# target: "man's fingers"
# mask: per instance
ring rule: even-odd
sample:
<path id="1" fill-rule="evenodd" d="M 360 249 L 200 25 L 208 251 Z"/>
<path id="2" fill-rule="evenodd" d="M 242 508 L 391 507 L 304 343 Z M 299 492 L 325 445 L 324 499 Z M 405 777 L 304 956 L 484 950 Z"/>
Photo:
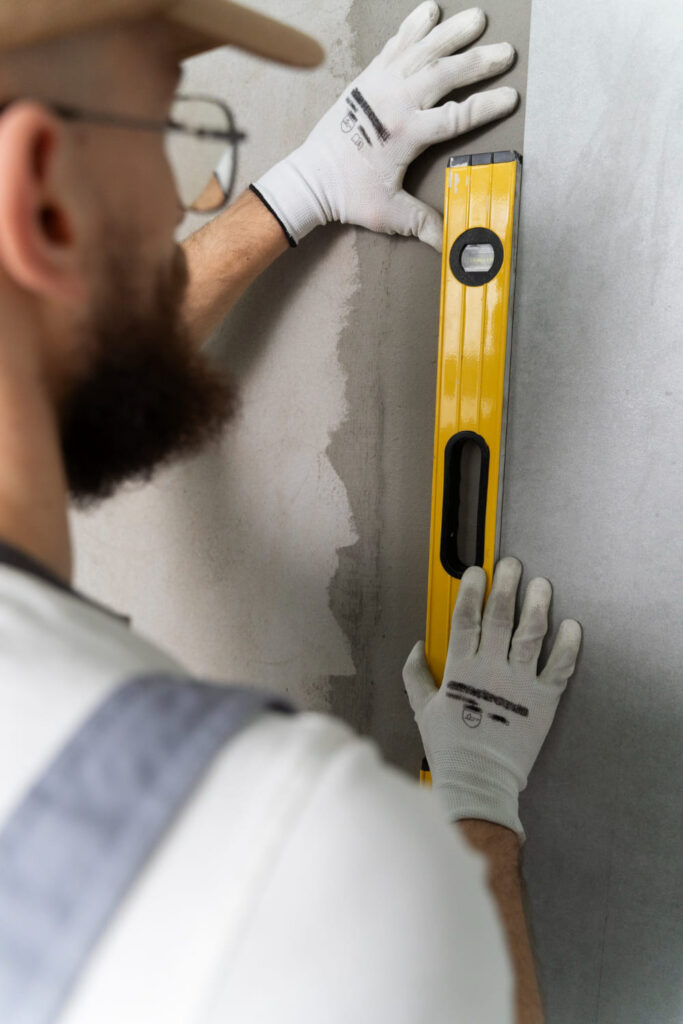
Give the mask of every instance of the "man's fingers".
<path id="1" fill-rule="evenodd" d="M 421 70 L 411 79 L 413 93 L 422 109 L 429 109 L 444 96 L 455 89 L 475 84 L 508 70 L 515 60 L 516 52 L 509 43 L 502 43 L 477 47 L 463 54 L 439 59 Z"/>
<path id="2" fill-rule="evenodd" d="M 468 45 L 481 36 L 486 26 L 486 17 L 482 9 L 474 7 L 456 14 L 436 27 L 410 49 L 402 66 L 404 73 L 411 74 L 440 57 L 452 54 Z"/>
<path id="3" fill-rule="evenodd" d="M 513 637 L 508 660 L 526 666 L 532 666 L 535 670 L 548 626 L 548 613 L 553 589 L 547 579 L 538 577 L 532 580 L 528 585 L 518 627 Z"/>
<path id="4" fill-rule="evenodd" d="M 395 35 L 388 40 L 383 49 L 380 56 L 387 59 L 391 59 L 398 53 L 404 50 L 412 44 L 422 39 L 438 21 L 440 16 L 439 6 L 432 0 L 425 0 L 406 17 L 399 27 Z"/>
<path id="5" fill-rule="evenodd" d="M 558 686 L 562 691 L 574 671 L 582 639 L 582 630 L 580 625 L 576 620 L 566 619 L 560 625 L 554 645 L 545 667 L 539 677 L 539 681 Z"/>
<path id="6" fill-rule="evenodd" d="M 480 567 L 474 566 L 467 569 L 462 576 L 453 614 L 449 644 L 449 658 L 473 657 L 477 652 L 480 640 L 482 609 L 487 582 L 486 572 Z"/>
<path id="7" fill-rule="evenodd" d="M 514 622 L 517 591 L 522 572 L 522 565 L 516 558 L 508 557 L 498 562 L 495 571 L 491 590 L 483 616 L 479 652 L 497 659 L 507 659 Z"/>

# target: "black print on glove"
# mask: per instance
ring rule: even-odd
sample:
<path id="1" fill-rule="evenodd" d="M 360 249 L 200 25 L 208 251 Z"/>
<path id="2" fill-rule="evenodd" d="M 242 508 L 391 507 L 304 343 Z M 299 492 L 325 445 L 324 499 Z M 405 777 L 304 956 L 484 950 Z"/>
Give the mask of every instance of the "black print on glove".
<path id="1" fill-rule="evenodd" d="M 357 118 L 353 112 L 349 111 L 346 115 L 342 120 L 340 125 L 342 132 L 347 133 L 351 132 L 354 128 Z"/>
<path id="2" fill-rule="evenodd" d="M 364 129 L 362 125 L 359 125 L 359 130 L 368 144 L 368 145 L 372 146 L 373 145 L 371 140 L 365 129 Z"/>
<path id="3" fill-rule="evenodd" d="M 447 696 L 457 700 L 466 701 L 462 711 L 462 718 L 466 725 L 471 728 L 476 728 L 481 724 L 482 718 L 482 709 L 470 699 L 448 693 Z M 505 717 L 495 714 L 489 714 L 488 717 L 493 720 L 509 726 L 509 721 Z"/>
<path id="4" fill-rule="evenodd" d="M 471 698 L 467 698 L 447 692 L 448 697 L 465 702 L 462 712 L 462 718 L 466 725 L 471 728 L 476 728 L 481 724 L 482 718 L 482 710 Z M 502 716 L 496 715 L 489 715 L 489 717 L 508 725 L 509 721 Z"/>
<path id="5" fill-rule="evenodd" d="M 390 134 L 378 117 L 363 95 L 356 87 L 351 94 L 353 98 L 358 104 L 370 121 L 380 141 L 384 143 L 390 138 Z"/>
<path id="6" fill-rule="evenodd" d="M 474 701 L 470 697 L 477 697 L 481 700 L 488 700 L 492 701 L 501 708 L 512 712 L 516 715 L 520 715 L 524 718 L 528 718 L 528 709 L 521 705 L 517 705 L 504 697 L 499 697 L 497 693 L 489 693 L 488 690 L 479 690 L 472 686 L 468 686 L 467 683 L 459 683 L 455 679 L 446 685 L 446 695 L 458 700 L 467 699 L 460 694 L 465 693 L 471 694 L 468 702 L 472 707 L 480 710 Z M 491 716 L 499 720 L 501 716 Z"/>
<path id="7" fill-rule="evenodd" d="M 482 710 L 476 705 L 467 704 L 462 711 L 462 718 L 466 725 L 471 728 L 476 728 L 481 724 L 482 718 Z M 509 724 L 506 719 L 501 719 L 505 724 Z M 499 719 L 500 719 L 500 716 L 494 716 Z M 489 717 L 495 717 L 490 715 Z M 459 699 L 463 698 L 455 698 Z"/>

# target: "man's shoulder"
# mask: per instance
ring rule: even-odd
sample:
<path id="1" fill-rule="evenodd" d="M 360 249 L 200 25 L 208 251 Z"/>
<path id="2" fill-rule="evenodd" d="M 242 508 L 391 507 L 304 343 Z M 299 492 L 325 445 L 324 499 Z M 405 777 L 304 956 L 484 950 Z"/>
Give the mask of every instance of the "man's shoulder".
<path id="1" fill-rule="evenodd" d="M 375 854 L 406 866 L 423 864 L 427 848 L 451 867 L 453 857 L 483 876 L 482 858 L 466 844 L 454 827 L 446 822 L 436 796 L 429 787 L 420 786 L 417 779 L 386 760 L 376 740 L 360 734 L 345 721 L 326 713 L 302 710 L 292 716 L 266 709 L 224 748 L 215 767 L 211 785 L 234 809 L 261 806 L 267 810 L 271 830 L 277 818 L 284 834 L 311 829 L 319 835 L 318 841 L 334 848 L 338 840 L 346 849 L 373 850 Z"/>
<path id="2" fill-rule="evenodd" d="M 252 859 L 264 854 L 259 886 L 254 889 L 250 924 L 238 958 L 226 968 L 226 982 L 239 1007 L 247 1008 L 260 963 L 276 964 L 268 981 L 293 1018 L 306 1000 L 290 987 L 303 949 L 314 972 L 322 1006 L 323 993 L 338 984 L 340 970 L 354 978 L 354 991 L 345 995 L 334 1019 L 349 1019 L 362 1005 L 383 1005 L 382 1019 L 419 1019 L 427 998 L 434 1011 L 433 1020 L 468 1020 L 507 1021 L 513 983 L 499 922 L 486 886 L 484 859 L 467 845 L 454 826 L 446 822 L 434 793 L 385 759 L 378 744 L 340 720 L 324 714 L 305 712 L 295 716 L 262 715 L 234 746 L 235 762 L 225 762 L 225 785 L 233 786 L 238 762 L 279 778 L 277 797 L 260 775 L 248 789 L 260 807 L 251 848 Z"/>

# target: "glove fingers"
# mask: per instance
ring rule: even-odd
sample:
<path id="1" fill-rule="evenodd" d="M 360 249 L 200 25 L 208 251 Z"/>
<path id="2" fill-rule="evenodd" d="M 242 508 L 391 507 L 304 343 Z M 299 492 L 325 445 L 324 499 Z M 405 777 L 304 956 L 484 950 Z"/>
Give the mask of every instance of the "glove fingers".
<path id="1" fill-rule="evenodd" d="M 486 572 L 481 568 L 473 565 L 462 576 L 452 620 L 448 655 L 449 659 L 473 657 L 477 652 L 480 640 L 482 609 L 487 582 Z"/>
<path id="2" fill-rule="evenodd" d="M 421 109 L 428 109 L 444 96 L 455 89 L 471 85 L 504 72 L 513 64 L 516 54 L 514 48 L 507 43 L 476 47 L 463 54 L 440 59 L 420 71 L 412 81 L 413 95 L 418 98 Z"/>
<path id="3" fill-rule="evenodd" d="M 498 562 L 495 571 L 491 590 L 482 619 L 481 639 L 479 653 L 495 659 L 507 659 L 514 623 L 517 591 L 522 571 L 522 564 L 515 558 L 507 557 Z"/>
<path id="4" fill-rule="evenodd" d="M 486 16 L 480 8 L 471 8 L 454 15 L 436 27 L 418 43 L 412 47 L 403 69 L 405 74 L 412 74 L 439 57 L 452 54 L 456 51 L 468 45 L 481 36 L 486 26 Z"/>
<path id="5" fill-rule="evenodd" d="M 443 218 L 436 210 L 401 189 L 390 200 L 391 218 L 386 229 L 402 235 L 412 235 L 434 248 L 437 252 L 441 253 L 443 236 Z"/>
<path id="6" fill-rule="evenodd" d="M 532 580 L 528 585 L 518 627 L 513 637 L 508 661 L 524 666 L 533 666 L 535 671 L 548 625 L 548 612 L 552 594 L 552 588 L 549 581 L 540 577 Z"/>
<path id="7" fill-rule="evenodd" d="M 539 677 L 540 681 L 552 685 L 561 686 L 562 690 L 574 671 L 582 639 L 582 630 L 580 624 L 574 620 L 568 619 L 562 621 L 558 630 L 556 640 L 546 665 Z"/>
<path id="8" fill-rule="evenodd" d="M 519 97 L 517 91 L 509 86 L 475 93 L 462 102 L 457 104 L 457 134 L 464 134 L 472 129 L 504 116 L 508 116 L 516 108 Z"/>
<path id="9" fill-rule="evenodd" d="M 424 642 L 418 641 L 412 650 L 403 668 L 403 679 L 410 704 L 416 717 L 421 712 L 425 705 L 438 690 L 426 660 Z"/>
<path id="10" fill-rule="evenodd" d="M 432 28 L 438 21 L 440 14 L 440 10 L 437 4 L 431 0 L 425 0 L 404 19 L 394 36 L 389 39 L 381 52 L 381 56 L 390 59 L 412 44 L 421 40 Z"/>
<path id="11" fill-rule="evenodd" d="M 463 119 L 462 112 L 463 104 L 454 101 L 450 101 L 444 104 L 419 112 L 416 116 L 416 127 L 419 132 L 421 150 L 433 144 L 451 139 L 469 130 L 470 124 L 466 124 L 470 119 L 468 113 Z M 495 118 L 506 115 L 510 110 L 496 111 L 491 116 Z M 477 124 L 484 124 L 486 117 L 482 117 L 477 120 Z M 509 109 L 514 109 L 514 102 Z M 487 117 L 491 110 L 485 113 Z"/>

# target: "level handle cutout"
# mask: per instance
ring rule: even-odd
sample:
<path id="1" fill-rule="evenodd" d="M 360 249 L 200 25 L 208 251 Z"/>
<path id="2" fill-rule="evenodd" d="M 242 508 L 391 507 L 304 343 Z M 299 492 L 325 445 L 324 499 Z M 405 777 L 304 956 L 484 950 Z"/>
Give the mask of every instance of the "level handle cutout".
<path id="1" fill-rule="evenodd" d="M 472 431 L 461 431 L 449 439 L 444 452 L 444 485 L 440 557 L 442 566 L 449 575 L 459 579 L 470 565 L 483 566 L 489 463 L 490 456 L 488 446 L 482 436 Z"/>

